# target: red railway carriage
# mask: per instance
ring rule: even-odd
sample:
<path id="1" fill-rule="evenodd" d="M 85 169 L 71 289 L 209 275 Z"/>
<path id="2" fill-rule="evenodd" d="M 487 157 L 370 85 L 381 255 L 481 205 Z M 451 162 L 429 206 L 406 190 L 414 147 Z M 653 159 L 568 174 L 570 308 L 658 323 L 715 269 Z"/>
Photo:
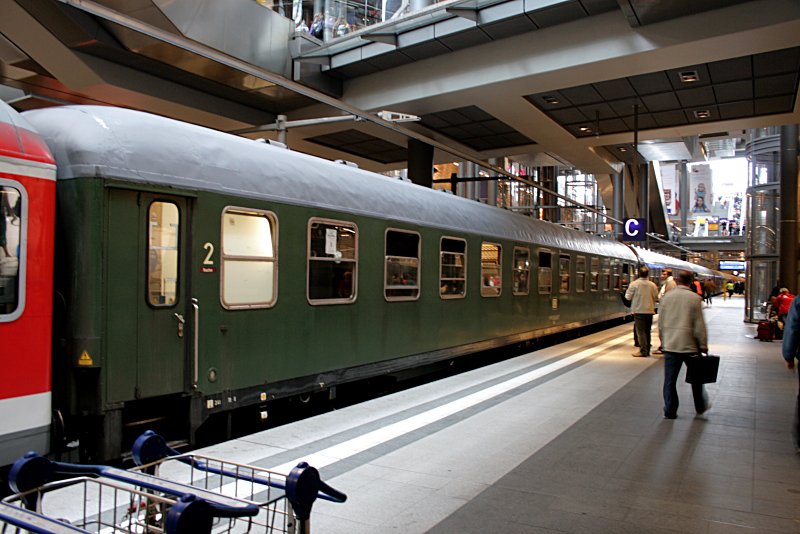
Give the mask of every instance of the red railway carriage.
<path id="1" fill-rule="evenodd" d="M 0 384 L 0 466 L 11 462 L 27 450 L 49 451 L 51 417 L 51 362 L 52 302 L 55 209 L 55 164 L 50 152 L 36 131 L 15 111 L 0 100 L 0 366 L 2 373 Z"/>

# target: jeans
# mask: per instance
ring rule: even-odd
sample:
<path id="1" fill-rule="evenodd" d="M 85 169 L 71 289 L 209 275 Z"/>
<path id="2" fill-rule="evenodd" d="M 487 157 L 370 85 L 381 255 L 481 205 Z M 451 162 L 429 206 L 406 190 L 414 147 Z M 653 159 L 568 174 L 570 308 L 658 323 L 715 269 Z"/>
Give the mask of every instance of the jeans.
<path id="1" fill-rule="evenodd" d="M 663 390 L 664 404 L 664 415 L 667 417 L 673 417 L 677 415 L 679 403 L 677 391 L 677 382 L 682 364 L 686 363 L 688 368 L 690 360 L 695 354 L 679 353 L 668 352 L 664 351 L 664 365 L 665 373 Z M 698 414 L 705 412 L 707 405 L 703 384 L 692 384 L 692 390 L 695 408 Z"/>
<path id="2" fill-rule="evenodd" d="M 800 452 L 800 385 L 798 391 L 798 395 L 795 413 L 795 416 L 793 428 L 793 433 L 794 443 Z M 798 377 L 800 380 L 800 369 L 798 369 Z"/>
<path id="3" fill-rule="evenodd" d="M 639 345 L 641 354 L 646 355 L 650 355 L 651 343 L 651 331 L 653 319 L 653 314 L 634 314 L 635 339 Z"/>

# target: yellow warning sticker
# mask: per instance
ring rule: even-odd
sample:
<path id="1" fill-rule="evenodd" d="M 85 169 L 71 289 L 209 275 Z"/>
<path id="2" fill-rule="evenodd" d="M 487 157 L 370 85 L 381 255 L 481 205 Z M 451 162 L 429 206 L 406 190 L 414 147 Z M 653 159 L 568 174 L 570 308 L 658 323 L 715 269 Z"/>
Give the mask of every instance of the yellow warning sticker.
<path id="1" fill-rule="evenodd" d="M 93 365 L 93 361 L 91 357 L 85 349 L 80 356 L 78 360 L 78 365 L 81 366 L 91 366 Z"/>

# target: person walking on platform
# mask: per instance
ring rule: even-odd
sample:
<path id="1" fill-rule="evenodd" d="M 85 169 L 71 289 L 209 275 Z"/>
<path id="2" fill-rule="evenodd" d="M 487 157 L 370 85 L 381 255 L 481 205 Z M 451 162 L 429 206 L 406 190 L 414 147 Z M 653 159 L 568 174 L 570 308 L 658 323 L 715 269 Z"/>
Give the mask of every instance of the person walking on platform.
<path id="1" fill-rule="evenodd" d="M 708 279 L 703 282 L 704 298 L 708 305 L 712 305 L 712 299 L 715 291 L 715 287 L 714 282 L 710 279 Z"/>
<path id="2" fill-rule="evenodd" d="M 659 291 L 658 299 L 660 300 L 666 293 L 670 291 L 676 287 L 676 283 L 672 275 L 672 269 L 665 269 L 662 273 L 662 280 Z M 663 354 L 663 348 L 661 342 L 659 346 L 653 353 L 659 355 Z"/>
<path id="3" fill-rule="evenodd" d="M 664 418 L 669 419 L 676 419 L 679 403 L 676 384 L 682 364 L 690 365 L 690 359 L 701 353 L 708 353 L 707 332 L 702 310 L 702 298 L 692 290 L 692 273 L 682 270 L 677 277 L 677 289 L 664 296 L 660 304 L 658 327 L 663 346 L 665 375 L 663 388 L 664 406 Z M 710 406 L 706 397 L 703 384 L 692 384 L 692 391 L 696 411 L 698 415 L 707 411 Z"/>
<path id="4" fill-rule="evenodd" d="M 638 279 L 631 283 L 626 291 L 625 298 L 631 301 L 631 309 L 634 315 L 635 337 L 639 344 L 639 351 L 632 354 L 636 357 L 646 357 L 650 355 L 651 341 L 651 331 L 656 301 L 658 297 L 658 287 L 648 279 L 649 269 L 645 266 L 640 266 L 638 272 Z"/>
<path id="5" fill-rule="evenodd" d="M 783 339 L 782 344 L 782 354 L 787 367 L 790 371 L 794 371 L 796 367 L 795 359 L 800 359 L 800 299 L 795 298 L 790 305 L 788 314 L 785 322 Z M 795 409 L 795 416 L 792 431 L 794 444 L 797 452 L 800 452 L 800 388 L 799 386 L 797 402 Z"/>

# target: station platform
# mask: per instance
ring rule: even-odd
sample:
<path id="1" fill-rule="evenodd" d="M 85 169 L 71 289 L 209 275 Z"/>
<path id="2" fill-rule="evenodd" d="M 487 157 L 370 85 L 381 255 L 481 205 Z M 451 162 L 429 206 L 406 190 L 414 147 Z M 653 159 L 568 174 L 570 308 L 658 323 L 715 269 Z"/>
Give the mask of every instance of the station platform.
<path id="1" fill-rule="evenodd" d="M 313 506 L 312 531 L 327 533 L 426 532 L 587 533 L 800 533 L 800 459 L 791 442 L 791 427 L 797 390 L 797 377 L 784 368 L 779 343 L 754 340 L 755 326 L 742 322 L 744 298 L 716 299 L 705 310 L 711 352 L 722 356 L 718 383 L 706 386 L 713 407 L 702 417 L 694 414 L 690 386 L 679 379 L 680 407 L 676 421 L 662 418 L 663 363 L 661 357 L 632 358 L 632 323 L 378 399 L 208 448 L 207 454 L 285 472 L 301 459 L 320 469 L 323 479 L 349 495 L 344 506 L 319 501 Z"/>

